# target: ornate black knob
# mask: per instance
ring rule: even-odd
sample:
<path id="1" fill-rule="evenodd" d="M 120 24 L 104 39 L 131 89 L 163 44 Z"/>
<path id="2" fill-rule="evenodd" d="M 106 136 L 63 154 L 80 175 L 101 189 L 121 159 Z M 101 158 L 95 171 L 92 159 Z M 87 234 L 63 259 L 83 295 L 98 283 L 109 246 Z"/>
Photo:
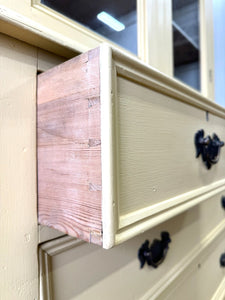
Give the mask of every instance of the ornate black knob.
<path id="1" fill-rule="evenodd" d="M 223 253 L 220 258 L 220 263 L 221 267 L 225 267 L 225 253 Z"/>
<path id="2" fill-rule="evenodd" d="M 221 204 L 223 209 L 225 209 L 225 196 L 222 196 L 221 199 Z"/>
<path id="3" fill-rule="evenodd" d="M 149 242 L 147 239 L 138 250 L 138 257 L 140 261 L 140 268 L 143 268 L 146 262 L 149 266 L 154 266 L 152 267 L 156 268 L 164 261 L 168 251 L 169 247 L 168 245 L 171 241 L 170 236 L 168 232 L 161 232 L 161 240 L 156 239 L 155 238 L 149 248 Z"/>
<path id="4" fill-rule="evenodd" d="M 203 161 L 208 169 L 210 169 L 212 165 L 217 163 L 219 159 L 220 149 L 220 148 L 224 146 L 224 142 L 220 141 L 219 137 L 215 134 L 214 133 L 212 139 L 210 136 L 204 137 L 204 130 L 199 130 L 195 135 L 196 156 L 197 159 L 201 154 Z"/>

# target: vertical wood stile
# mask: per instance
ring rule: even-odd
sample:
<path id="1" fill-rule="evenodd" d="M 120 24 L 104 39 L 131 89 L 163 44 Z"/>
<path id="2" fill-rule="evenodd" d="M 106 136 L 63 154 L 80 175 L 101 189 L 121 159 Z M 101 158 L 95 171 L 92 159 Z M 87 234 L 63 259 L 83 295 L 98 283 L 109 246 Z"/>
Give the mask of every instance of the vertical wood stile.
<path id="1" fill-rule="evenodd" d="M 214 53 L 213 30 L 213 5 L 211 0 L 199 0 L 200 10 L 200 56 L 201 90 L 202 94 L 210 99 L 214 100 Z"/>
<path id="2" fill-rule="evenodd" d="M 139 0 L 138 3 L 138 49 L 139 57 L 145 62 L 151 66 L 168 75 L 173 77 L 173 58 L 172 35 L 172 7 L 171 0 L 167 1 L 161 0 L 142 0 L 144 1 Z"/>

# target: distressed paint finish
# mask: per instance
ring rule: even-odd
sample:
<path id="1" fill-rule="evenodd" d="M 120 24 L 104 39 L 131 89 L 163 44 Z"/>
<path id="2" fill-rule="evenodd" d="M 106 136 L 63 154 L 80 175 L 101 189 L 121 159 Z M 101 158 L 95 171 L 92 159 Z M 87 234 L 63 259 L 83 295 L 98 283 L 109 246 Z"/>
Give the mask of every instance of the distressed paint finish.
<path id="1" fill-rule="evenodd" d="M 36 139 L 35 135 L 36 127 L 36 83 L 37 61 L 37 49 L 16 40 L 0 34 L 0 51 L 1 55 L 0 64 L 1 79 L 0 100 L 0 194 L 0 300 L 7 300 L 15 299 L 20 300 L 31 300 L 38 299 L 38 269 L 37 246 L 38 241 L 37 226 L 37 206 L 36 183 Z"/>
<path id="2" fill-rule="evenodd" d="M 98 48 L 75 58 L 38 76 L 38 170 L 39 220 L 40 224 L 49 226 L 68 234 L 90 242 L 101 244 L 102 225 L 101 220 L 101 148 L 99 70 Z"/>

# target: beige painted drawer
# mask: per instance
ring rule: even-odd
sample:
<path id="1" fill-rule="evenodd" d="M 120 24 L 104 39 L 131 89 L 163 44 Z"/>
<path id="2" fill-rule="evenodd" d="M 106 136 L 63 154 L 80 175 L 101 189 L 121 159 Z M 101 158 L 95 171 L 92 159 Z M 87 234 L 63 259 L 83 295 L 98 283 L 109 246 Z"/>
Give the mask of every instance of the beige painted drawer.
<path id="1" fill-rule="evenodd" d="M 185 272 L 163 292 L 160 296 L 155 299 L 160 300 L 173 300 L 177 299 L 188 300 L 197 300 L 201 299 L 208 300 L 223 300 L 225 296 L 224 290 L 225 286 L 224 278 L 225 276 L 225 268 L 220 266 L 220 259 L 221 255 L 225 253 L 225 231 L 223 231 L 218 239 L 204 251 L 199 256 L 196 260 L 192 262 Z M 221 282 L 223 286 L 223 292 L 222 289 Z M 220 288 L 220 292 L 216 291 Z M 150 297 L 145 299 L 151 299 Z"/>
<path id="2" fill-rule="evenodd" d="M 40 75 L 38 79 L 38 176 L 39 222 L 44 225 L 48 225 L 68 234 L 109 248 L 126 240 L 193 206 L 223 189 L 225 182 L 224 176 L 225 152 L 222 148 L 219 162 L 208 171 L 201 158 L 195 159 L 196 151 L 194 141 L 195 133 L 202 128 L 210 136 L 215 132 L 221 139 L 225 140 L 225 110 L 219 106 L 204 98 L 198 93 L 142 64 L 110 48 L 106 44 L 98 48 L 75 58 Z"/>
<path id="3" fill-rule="evenodd" d="M 208 290 L 208 296 L 200 298 L 194 297 L 188 299 L 210 299 L 225 274 L 225 270 L 219 267 L 220 256 L 225 250 L 225 212 L 221 207 L 221 192 L 204 202 L 140 235 L 116 247 L 107 251 L 96 246 L 66 237 L 42 245 L 41 266 L 45 275 L 42 279 L 42 289 L 45 293 L 52 294 L 54 300 L 67 300 L 76 299 L 80 300 L 93 299 L 121 300 L 140 299 L 164 299 L 172 292 L 178 295 L 182 289 L 186 292 L 190 287 L 192 273 L 195 279 L 194 288 L 196 295 L 205 295 L 204 289 Z M 156 269 L 145 265 L 143 269 L 139 269 L 139 262 L 137 258 L 138 249 L 146 239 L 152 240 L 160 237 L 160 232 L 166 230 L 170 233 L 172 241 L 165 261 Z M 176 297 L 168 299 L 180 300 L 184 298 Z"/>

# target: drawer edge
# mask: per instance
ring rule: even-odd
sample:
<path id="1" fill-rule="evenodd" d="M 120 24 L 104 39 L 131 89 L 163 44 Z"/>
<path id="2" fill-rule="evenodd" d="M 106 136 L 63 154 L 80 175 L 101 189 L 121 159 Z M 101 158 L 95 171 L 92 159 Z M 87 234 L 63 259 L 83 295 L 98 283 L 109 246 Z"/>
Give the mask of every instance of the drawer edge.
<path id="1" fill-rule="evenodd" d="M 183 212 L 217 194 L 221 192 L 225 189 L 225 180 L 223 179 L 208 186 L 200 188 L 169 200 L 162 204 L 161 210 L 152 208 L 152 206 L 135 212 L 121 217 L 118 221 L 119 225 L 118 229 L 116 233 L 115 244 L 119 244 L 130 238 L 131 238 L 177 215 Z"/>

